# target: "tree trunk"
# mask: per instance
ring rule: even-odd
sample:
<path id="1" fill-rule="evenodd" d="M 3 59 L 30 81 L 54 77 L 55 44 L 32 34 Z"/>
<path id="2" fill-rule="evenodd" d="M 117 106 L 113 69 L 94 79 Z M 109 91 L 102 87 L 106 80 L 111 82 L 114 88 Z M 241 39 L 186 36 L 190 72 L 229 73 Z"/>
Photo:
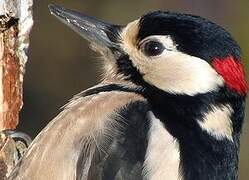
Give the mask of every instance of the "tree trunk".
<path id="1" fill-rule="evenodd" d="M 25 64 L 27 60 L 27 51 L 29 44 L 29 33 L 33 24 L 32 13 L 32 0 L 0 0 L 0 131 L 2 132 L 0 135 L 0 179 L 4 179 L 6 175 L 16 163 L 14 158 L 12 154 L 13 141 L 8 136 L 3 134 L 3 130 L 14 130 L 18 124 L 19 118 L 19 113 L 23 104 L 22 100 L 23 84 L 23 77 L 25 69 Z"/>

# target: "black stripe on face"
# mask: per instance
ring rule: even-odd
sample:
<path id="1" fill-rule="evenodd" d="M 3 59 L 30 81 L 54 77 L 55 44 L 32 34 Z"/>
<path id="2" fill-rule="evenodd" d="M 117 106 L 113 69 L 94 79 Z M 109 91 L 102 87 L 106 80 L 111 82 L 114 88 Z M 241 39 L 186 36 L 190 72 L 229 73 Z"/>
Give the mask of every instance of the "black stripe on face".
<path id="1" fill-rule="evenodd" d="M 148 83 L 144 81 L 143 76 L 143 74 L 133 65 L 132 61 L 129 56 L 130 55 L 124 54 L 120 56 L 117 61 L 118 73 L 124 75 L 125 79 L 132 82 L 137 85 L 144 87 L 144 88 L 148 86 Z"/>

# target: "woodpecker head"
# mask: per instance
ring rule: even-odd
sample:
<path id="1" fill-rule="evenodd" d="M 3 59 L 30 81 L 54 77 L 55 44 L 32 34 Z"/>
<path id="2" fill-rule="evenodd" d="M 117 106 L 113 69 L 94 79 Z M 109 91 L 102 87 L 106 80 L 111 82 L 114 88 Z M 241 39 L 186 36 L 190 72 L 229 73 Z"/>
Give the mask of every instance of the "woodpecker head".
<path id="1" fill-rule="evenodd" d="M 219 26 L 201 17 L 192 15 L 158 11 L 147 14 L 125 26 L 114 25 L 100 21 L 96 19 L 71 10 L 66 9 L 56 5 L 50 5 L 50 11 L 58 18 L 77 32 L 86 39 L 90 41 L 93 48 L 101 53 L 104 57 L 105 70 L 106 76 L 130 81 L 140 86 L 152 86 L 169 93 L 191 95 L 191 96 L 212 91 L 217 91 L 221 88 L 225 87 L 237 94 L 245 96 L 248 89 L 246 83 L 245 76 L 241 62 L 241 54 L 240 49 L 229 33 Z"/>
<path id="2" fill-rule="evenodd" d="M 124 26 L 109 24 L 83 14 L 54 5 L 49 5 L 50 11 L 60 20 L 91 42 L 93 48 L 103 54 L 105 67 L 105 81 L 110 81 L 118 83 L 145 97 L 153 113 L 164 125 L 167 130 L 176 140 L 180 146 L 172 145 L 175 149 L 179 148 L 181 162 L 182 172 L 186 180 L 191 179 L 229 179 L 236 179 L 238 162 L 237 154 L 239 137 L 244 116 L 245 97 L 248 89 L 242 64 L 240 48 L 228 32 L 221 27 L 206 19 L 193 15 L 158 11 L 149 13 L 134 21 Z"/>

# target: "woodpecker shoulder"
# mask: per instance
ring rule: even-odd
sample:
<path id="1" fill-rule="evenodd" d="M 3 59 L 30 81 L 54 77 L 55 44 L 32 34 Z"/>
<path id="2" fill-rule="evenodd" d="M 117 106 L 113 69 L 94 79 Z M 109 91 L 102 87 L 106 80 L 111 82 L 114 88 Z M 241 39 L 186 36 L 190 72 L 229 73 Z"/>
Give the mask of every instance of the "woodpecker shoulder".
<path id="1" fill-rule="evenodd" d="M 122 127 L 116 118 L 120 116 L 117 113 L 130 104 L 137 102 L 146 103 L 146 100 L 142 96 L 132 92 L 127 92 L 116 89 L 116 90 L 98 86 L 98 87 L 85 91 L 85 96 L 81 95 L 76 97 L 65 106 L 63 111 L 48 124 L 41 132 L 32 143 L 27 152 L 10 176 L 10 179 L 14 179 L 17 177 L 23 179 L 52 179 L 73 179 L 76 170 L 80 177 L 84 177 L 88 175 L 92 160 L 95 152 L 101 151 L 102 148 L 105 153 L 105 143 L 101 144 L 103 141 L 108 143 L 108 138 L 112 139 L 115 133 L 111 127 L 116 128 Z"/>

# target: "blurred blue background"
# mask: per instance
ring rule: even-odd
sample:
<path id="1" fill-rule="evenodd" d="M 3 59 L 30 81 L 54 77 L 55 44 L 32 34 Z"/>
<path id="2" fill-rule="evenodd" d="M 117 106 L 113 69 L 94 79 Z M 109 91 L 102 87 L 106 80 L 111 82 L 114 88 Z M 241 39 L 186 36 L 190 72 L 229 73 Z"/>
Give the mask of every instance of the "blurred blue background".
<path id="1" fill-rule="evenodd" d="M 34 137 L 60 110 L 59 108 L 65 104 L 73 95 L 97 83 L 99 80 L 100 69 L 98 63 L 98 55 L 90 50 L 86 41 L 84 40 L 49 14 L 47 7 L 49 3 L 56 3 L 72 9 L 74 9 L 107 21 L 118 24 L 125 24 L 140 17 L 144 13 L 154 10 L 166 10 L 189 13 L 199 15 L 207 18 L 221 25 L 231 33 L 241 46 L 243 51 L 243 62 L 246 67 L 247 77 L 249 73 L 249 1 L 247 0 L 207 0 L 122 0 L 106 0 L 102 1 L 94 0 L 58 0 L 54 1 L 42 0 L 34 0 L 34 26 L 31 35 L 31 40 L 29 52 L 29 60 L 27 64 L 24 85 L 24 102 L 19 129 L 23 130 Z M 248 118 L 246 118 L 242 136 L 240 159 L 240 180 L 249 180 L 249 125 Z M 249 113 L 247 105 L 247 115 Z"/>

